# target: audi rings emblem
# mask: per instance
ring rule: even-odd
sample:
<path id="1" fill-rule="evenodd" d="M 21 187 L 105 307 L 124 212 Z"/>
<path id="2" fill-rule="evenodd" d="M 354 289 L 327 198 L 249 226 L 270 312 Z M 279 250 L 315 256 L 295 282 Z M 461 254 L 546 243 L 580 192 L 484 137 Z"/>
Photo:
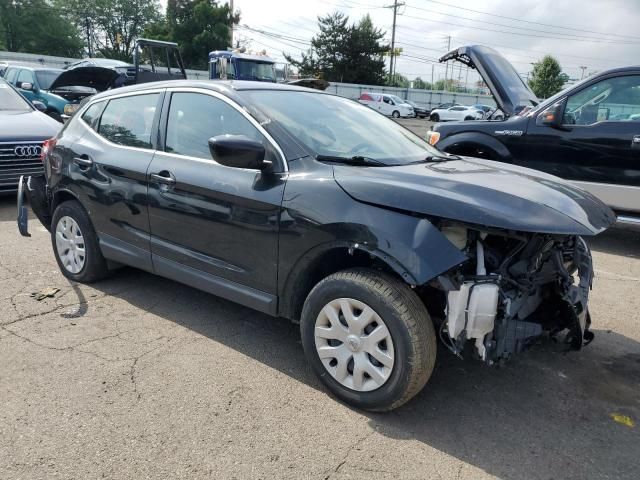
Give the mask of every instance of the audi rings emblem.
<path id="1" fill-rule="evenodd" d="M 42 152 L 41 146 L 22 145 L 14 148 L 14 152 L 17 157 L 31 157 L 40 156 Z"/>

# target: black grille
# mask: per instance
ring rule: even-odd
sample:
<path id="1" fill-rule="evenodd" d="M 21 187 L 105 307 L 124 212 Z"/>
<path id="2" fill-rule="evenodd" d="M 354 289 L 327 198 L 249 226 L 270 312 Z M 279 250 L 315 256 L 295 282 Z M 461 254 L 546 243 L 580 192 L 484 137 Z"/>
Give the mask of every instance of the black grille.
<path id="1" fill-rule="evenodd" d="M 0 143 L 0 193 L 15 191 L 17 188 L 18 182 L 21 175 L 38 175 L 44 172 L 40 156 L 40 152 L 42 147 L 42 142 L 21 142 L 19 143 Z"/>

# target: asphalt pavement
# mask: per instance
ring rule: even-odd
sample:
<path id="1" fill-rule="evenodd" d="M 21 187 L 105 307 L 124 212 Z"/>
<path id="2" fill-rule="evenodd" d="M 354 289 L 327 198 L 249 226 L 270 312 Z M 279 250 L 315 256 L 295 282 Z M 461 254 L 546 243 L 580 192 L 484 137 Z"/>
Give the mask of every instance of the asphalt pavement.
<path id="1" fill-rule="evenodd" d="M 298 326 L 282 319 L 274 319 L 185 286 L 130 268 L 119 270 L 108 279 L 90 286 L 70 283 L 57 271 L 48 232 L 35 220 L 31 221 L 32 238 L 21 238 L 16 230 L 14 198 L 0 200 L 0 479 L 166 479 L 170 478 L 405 479 L 638 479 L 640 473 L 640 234 L 613 230 L 590 241 L 594 254 L 596 277 L 590 303 L 596 340 L 582 351 L 566 353 L 560 345 L 542 344 L 496 370 L 469 359 L 460 360 L 441 348 L 434 375 L 425 389 L 411 402 L 390 414 L 371 414 L 352 409 L 330 397 L 304 361 Z M 58 292 L 39 301 L 31 294 L 57 288 Z"/>

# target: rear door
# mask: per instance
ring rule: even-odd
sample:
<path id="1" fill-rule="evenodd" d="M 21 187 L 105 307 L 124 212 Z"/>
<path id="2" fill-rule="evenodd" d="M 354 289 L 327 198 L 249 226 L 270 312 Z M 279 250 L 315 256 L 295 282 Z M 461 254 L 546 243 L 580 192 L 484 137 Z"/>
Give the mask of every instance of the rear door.
<path id="1" fill-rule="evenodd" d="M 78 133 L 79 138 L 69 145 L 64 144 L 67 130 L 61 138 L 63 150 L 69 166 L 70 187 L 77 189 L 82 202 L 89 212 L 106 256 L 151 271 L 151 262 L 149 242 L 149 227 L 147 207 L 147 171 L 156 148 L 159 113 L 164 91 L 158 90 L 114 97 L 92 104 L 77 122 L 70 124 L 84 130 Z"/>
<path id="2" fill-rule="evenodd" d="M 286 176 L 284 159 L 264 130 L 243 111 L 224 96 L 210 91 L 172 89 L 163 109 L 162 125 L 167 125 L 164 134 L 165 151 L 156 153 L 149 169 L 149 212 L 153 261 L 156 272 L 245 304 L 247 298 L 233 297 L 240 291 L 254 291 L 252 307 L 266 312 L 275 307 L 275 303 L 256 292 L 265 292 L 275 298 L 276 285 L 279 218 Z M 256 170 L 227 167 L 215 162 L 209 153 L 208 138 L 225 134 L 244 135 L 263 143 L 277 173 L 266 174 Z"/>
<path id="3" fill-rule="evenodd" d="M 526 135 L 526 141 L 517 156 L 523 159 L 519 163 L 525 166 L 538 169 L 571 180 L 595 194 L 615 209 L 621 211 L 640 211 L 640 74 L 626 75 L 619 74 L 596 80 L 565 98 L 562 129 L 539 125 L 532 119 Z"/>

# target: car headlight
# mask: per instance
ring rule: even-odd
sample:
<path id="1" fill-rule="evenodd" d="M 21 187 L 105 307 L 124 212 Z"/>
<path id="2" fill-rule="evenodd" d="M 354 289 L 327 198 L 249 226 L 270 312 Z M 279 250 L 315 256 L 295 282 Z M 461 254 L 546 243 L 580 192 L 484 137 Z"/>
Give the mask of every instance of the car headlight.
<path id="1" fill-rule="evenodd" d="M 440 133 L 436 131 L 430 130 L 428 130 L 426 135 L 426 139 L 429 144 L 433 146 L 439 141 L 440 137 Z"/>
<path id="2" fill-rule="evenodd" d="M 79 108 L 79 104 L 67 104 L 66 106 L 65 104 L 63 111 L 65 115 L 69 115 L 70 116 L 74 114 L 78 109 Z"/>

